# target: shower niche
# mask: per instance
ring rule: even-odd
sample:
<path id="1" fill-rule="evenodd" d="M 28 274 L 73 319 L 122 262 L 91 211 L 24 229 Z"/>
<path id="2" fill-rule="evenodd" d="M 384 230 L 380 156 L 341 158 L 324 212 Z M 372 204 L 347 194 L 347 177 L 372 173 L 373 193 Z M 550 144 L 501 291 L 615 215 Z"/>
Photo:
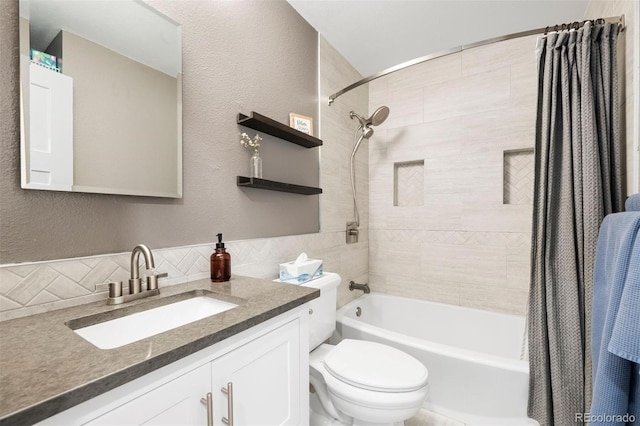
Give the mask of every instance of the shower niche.
<path id="1" fill-rule="evenodd" d="M 237 124 L 250 128 L 300 146 L 306 148 L 316 148 L 322 145 L 322 140 L 304 133 L 256 112 L 252 111 L 249 116 L 238 112 L 237 120 Z M 259 178 L 244 176 L 237 176 L 237 186 L 245 188 L 251 188 L 268 190 L 305 195 L 317 195 L 322 193 L 322 189 L 318 187 L 306 186 Z"/>
<path id="2" fill-rule="evenodd" d="M 399 162 L 394 164 L 394 206 L 399 207 L 416 207 L 424 205 L 424 160 L 416 160 L 418 161 Z"/>
<path id="3" fill-rule="evenodd" d="M 503 204 L 516 205 L 531 205 L 533 201 L 534 169 L 534 152 L 533 148 L 526 149 L 508 150 L 503 152 Z"/>

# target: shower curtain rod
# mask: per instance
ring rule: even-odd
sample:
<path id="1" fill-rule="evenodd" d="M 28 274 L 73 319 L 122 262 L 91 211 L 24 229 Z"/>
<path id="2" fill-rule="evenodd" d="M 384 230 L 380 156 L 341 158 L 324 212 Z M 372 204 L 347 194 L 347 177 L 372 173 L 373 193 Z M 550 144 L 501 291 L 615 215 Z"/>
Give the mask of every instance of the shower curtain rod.
<path id="1" fill-rule="evenodd" d="M 470 49 L 498 42 L 543 33 L 545 35 L 550 31 L 554 31 L 580 28 L 587 22 L 591 22 L 595 24 L 614 23 L 620 24 L 620 31 L 624 31 L 625 27 L 625 22 L 624 15 L 614 17 L 600 18 L 593 20 L 578 21 L 567 24 L 562 24 L 535 29 L 492 38 L 469 44 L 459 46 L 446 50 L 431 54 L 411 60 L 389 68 L 362 79 L 329 96 L 328 105 L 331 106 L 334 100 L 345 93 L 374 80 L 392 73 L 424 62 Z"/>

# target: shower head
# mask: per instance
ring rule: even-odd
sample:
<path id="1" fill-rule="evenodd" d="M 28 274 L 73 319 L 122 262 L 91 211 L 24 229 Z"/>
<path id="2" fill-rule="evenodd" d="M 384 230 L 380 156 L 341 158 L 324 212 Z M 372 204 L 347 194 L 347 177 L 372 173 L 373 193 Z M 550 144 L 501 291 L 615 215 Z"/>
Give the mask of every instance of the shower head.
<path id="1" fill-rule="evenodd" d="M 378 126 L 380 125 L 388 118 L 390 110 L 387 106 L 381 106 L 375 111 L 369 119 L 369 120 L 373 126 Z"/>
<path id="2" fill-rule="evenodd" d="M 387 106 L 381 106 L 367 119 L 365 119 L 353 111 L 350 112 L 350 119 L 357 118 L 360 123 L 354 134 L 354 146 L 350 158 L 350 167 L 351 183 L 354 205 L 354 211 L 355 221 L 351 224 L 355 224 L 356 228 L 359 226 L 359 215 L 355 182 L 354 157 L 362 141 L 366 139 L 367 141 L 374 133 L 373 126 L 379 126 L 387 119 L 390 111 Z M 361 131 L 360 137 L 356 140 L 359 131 Z"/>
<path id="3" fill-rule="evenodd" d="M 387 106 L 380 106 L 369 118 L 365 119 L 353 111 L 350 112 L 350 118 L 356 118 L 358 119 L 363 130 L 372 126 L 378 126 L 382 124 L 386 120 L 388 116 L 390 111 Z"/>

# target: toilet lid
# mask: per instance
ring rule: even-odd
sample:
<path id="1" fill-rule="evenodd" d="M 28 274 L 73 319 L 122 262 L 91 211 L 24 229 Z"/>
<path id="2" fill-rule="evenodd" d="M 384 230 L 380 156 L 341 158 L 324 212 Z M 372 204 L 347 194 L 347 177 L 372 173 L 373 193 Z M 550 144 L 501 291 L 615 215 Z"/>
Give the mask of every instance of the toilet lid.
<path id="1" fill-rule="evenodd" d="M 338 344 L 324 359 L 325 367 L 328 372 L 336 378 L 351 385 L 368 390 L 391 392 L 404 392 L 416 390 L 425 386 L 427 382 L 428 371 L 423 364 L 411 356 L 395 348 L 374 342 L 357 340 L 345 339 Z"/>

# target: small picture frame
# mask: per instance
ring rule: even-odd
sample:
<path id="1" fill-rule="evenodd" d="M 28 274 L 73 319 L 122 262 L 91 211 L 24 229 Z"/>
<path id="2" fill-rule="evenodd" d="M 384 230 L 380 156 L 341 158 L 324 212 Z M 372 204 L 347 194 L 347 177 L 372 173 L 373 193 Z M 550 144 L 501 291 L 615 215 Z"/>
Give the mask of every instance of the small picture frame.
<path id="1" fill-rule="evenodd" d="M 314 118 L 294 113 L 290 113 L 290 127 L 291 127 L 303 133 L 313 136 L 313 119 Z"/>

